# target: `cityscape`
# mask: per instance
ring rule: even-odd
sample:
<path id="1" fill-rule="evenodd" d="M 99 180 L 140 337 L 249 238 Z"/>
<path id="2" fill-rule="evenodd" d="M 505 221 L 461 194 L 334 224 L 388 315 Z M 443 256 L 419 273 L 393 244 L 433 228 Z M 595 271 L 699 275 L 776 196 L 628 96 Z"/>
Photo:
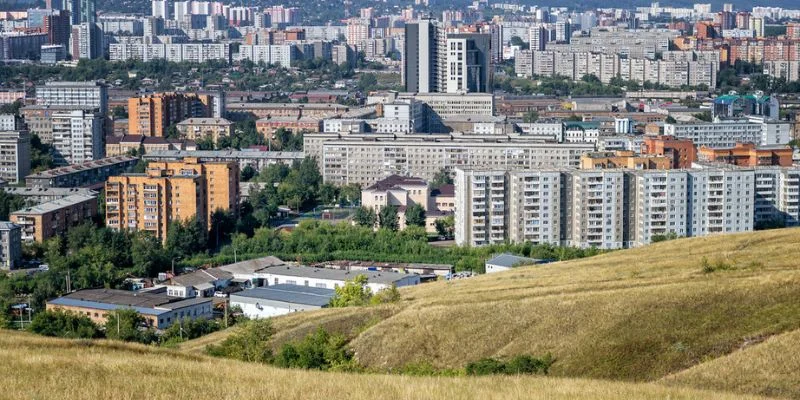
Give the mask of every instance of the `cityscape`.
<path id="1" fill-rule="evenodd" d="M 800 5 L 792 1 L 711 3 L 625 1 L 619 4 L 476 0 L 328 0 L 322 1 L 12 0 L 0 3 L 0 353 L 9 362 L 1 368 L 10 398 L 190 398 L 217 393 L 224 398 L 593 398 L 798 398 L 800 329 L 797 307 L 800 273 L 793 256 L 800 243 Z"/>

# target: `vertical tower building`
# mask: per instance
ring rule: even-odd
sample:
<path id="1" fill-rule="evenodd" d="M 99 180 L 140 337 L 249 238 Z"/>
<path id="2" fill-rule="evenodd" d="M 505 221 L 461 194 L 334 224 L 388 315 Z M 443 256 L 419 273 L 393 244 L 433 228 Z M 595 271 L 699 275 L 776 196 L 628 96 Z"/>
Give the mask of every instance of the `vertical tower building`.
<path id="1" fill-rule="evenodd" d="M 431 19 L 422 19 L 414 23 L 408 23 L 405 27 L 405 45 L 403 51 L 402 77 L 406 92 L 419 93 L 444 92 L 446 88 L 445 76 L 446 72 L 446 38 L 444 30 L 438 21 Z"/>
<path id="2" fill-rule="evenodd" d="M 446 93 L 471 92 L 490 93 L 493 85 L 492 79 L 493 75 L 491 65 L 491 37 L 487 34 L 449 34 L 447 40 L 447 50 L 446 63 L 447 67 L 446 86 Z"/>
<path id="3" fill-rule="evenodd" d="M 94 24 L 97 22 L 96 15 L 96 9 L 95 0 L 66 0 L 66 9 L 70 12 L 72 25 L 77 25 L 86 23 L 90 24 Z"/>
<path id="4" fill-rule="evenodd" d="M 82 23 L 77 25 L 73 25 L 70 38 L 69 51 L 73 59 L 94 59 L 104 57 L 104 36 L 102 31 L 96 23 Z"/>
<path id="5" fill-rule="evenodd" d="M 169 0 L 152 0 L 152 9 L 151 13 L 153 17 L 160 18 L 165 20 L 169 20 L 171 16 L 171 9 Z"/>
<path id="6" fill-rule="evenodd" d="M 53 134 L 54 160 L 57 164 L 78 164 L 103 158 L 104 153 L 103 134 L 103 126 L 104 118 L 98 113 L 86 110 L 74 110 L 57 112 L 52 114 Z"/>

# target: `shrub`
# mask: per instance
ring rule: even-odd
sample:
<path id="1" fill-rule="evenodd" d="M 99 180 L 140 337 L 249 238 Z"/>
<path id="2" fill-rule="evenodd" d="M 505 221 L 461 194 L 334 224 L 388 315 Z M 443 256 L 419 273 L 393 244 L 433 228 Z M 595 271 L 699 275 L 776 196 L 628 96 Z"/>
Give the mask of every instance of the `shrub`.
<path id="1" fill-rule="evenodd" d="M 86 316 L 71 312 L 60 310 L 55 310 L 51 311 L 43 311 L 36 314 L 29 327 L 30 331 L 44 336 L 48 336 L 66 338 L 86 338 L 84 339 L 98 338 L 103 336 L 98 326 Z"/>
<path id="2" fill-rule="evenodd" d="M 273 363 L 277 366 L 287 368 L 351 371 L 358 368 L 352 359 L 352 355 L 346 348 L 347 341 L 341 335 L 330 335 L 326 330 L 319 328 L 316 332 L 307 336 L 301 341 L 284 344 L 280 351 L 274 358 Z"/>
<path id="3" fill-rule="evenodd" d="M 483 375 L 504 374 L 508 375 L 521 374 L 547 374 L 551 365 L 556 361 L 549 353 L 541 358 L 536 358 L 529 355 L 518 355 L 508 361 L 503 361 L 492 358 L 486 358 L 470 363 L 466 366 L 466 374 L 478 376 Z"/>
<path id="4" fill-rule="evenodd" d="M 232 358 L 244 361 L 268 363 L 272 361 L 272 352 L 269 345 L 269 341 L 274 333 L 274 329 L 271 324 L 271 320 L 256 320 L 246 321 L 240 324 L 239 330 L 224 340 L 218 345 L 209 345 L 206 351 L 209 355 L 220 357 L 225 357 Z"/>

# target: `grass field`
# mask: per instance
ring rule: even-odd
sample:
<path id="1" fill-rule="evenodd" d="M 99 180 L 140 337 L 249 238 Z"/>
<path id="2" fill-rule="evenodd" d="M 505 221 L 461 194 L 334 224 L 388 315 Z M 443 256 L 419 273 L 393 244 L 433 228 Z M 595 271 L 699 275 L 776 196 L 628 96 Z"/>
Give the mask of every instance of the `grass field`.
<path id="1" fill-rule="evenodd" d="M 75 341 L 45 338 L 11 331 L 1 331 L 0 338 L 0 383 L 3 388 L 0 399 L 65 399 L 78 400 L 111 399 L 143 399 L 165 400 L 206 398 L 221 399 L 351 399 L 355 400 L 394 399 L 609 399 L 730 399 L 751 398 L 716 392 L 646 383 L 607 382 L 594 380 L 538 377 L 427 378 L 390 375 L 353 375 L 281 369 L 229 360 L 215 359 L 174 351 L 106 341 Z"/>
<path id="2" fill-rule="evenodd" d="M 591 258 L 531 267 L 459 281 L 434 283 L 401 290 L 403 300 L 386 312 L 375 312 L 367 319 L 354 309 L 328 310 L 279 318 L 275 323 L 279 331 L 276 343 L 303 336 L 315 325 L 346 327 L 359 363 L 376 370 L 390 370 L 423 361 L 441 368 L 460 368 L 471 361 L 490 356 L 499 357 L 523 354 L 538 356 L 550 353 L 557 359 L 550 374 L 561 377 L 610 379 L 639 382 L 653 381 L 687 370 L 686 378 L 676 374 L 674 381 L 694 379 L 692 386 L 737 390 L 743 393 L 773 394 L 767 387 L 795 382 L 778 377 L 781 382 L 735 386 L 724 383 L 739 379 L 746 382 L 744 369 L 732 368 L 718 383 L 701 381 L 703 364 L 759 343 L 775 335 L 800 329 L 800 270 L 795 253 L 800 246 L 800 229 L 786 229 L 753 233 L 669 241 L 637 249 L 615 252 Z M 796 396 L 796 392 L 778 391 L 774 394 Z M 186 348 L 197 350 L 203 346 L 189 343 Z M 211 341 L 220 339 L 228 333 L 222 332 Z M 759 353 L 742 353 L 745 358 Z M 699 364 L 696 374 L 688 375 Z"/>

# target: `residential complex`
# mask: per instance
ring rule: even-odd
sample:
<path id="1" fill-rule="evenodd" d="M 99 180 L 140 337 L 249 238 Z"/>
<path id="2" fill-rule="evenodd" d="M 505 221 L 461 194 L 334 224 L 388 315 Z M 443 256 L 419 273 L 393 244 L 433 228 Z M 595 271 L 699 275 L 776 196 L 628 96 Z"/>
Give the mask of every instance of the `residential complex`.
<path id="1" fill-rule="evenodd" d="M 23 182 L 25 177 L 30 173 L 31 159 L 30 135 L 24 131 L 0 131 L 0 178 L 8 182 L 16 184 Z"/>
<path id="2" fill-rule="evenodd" d="M 149 162 L 146 173 L 131 173 L 110 177 L 105 185 L 106 201 L 106 225 L 111 229 L 152 232 L 153 236 L 162 240 L 166 240 L 169 224 L 174 221 L 201 221 L 210 228 L 212 214 L 218 210 L 237 212 L 239 202 L 239 172 L 238 165 L 234 163 L 202 163 L 192 159 L 186 159 L 182 162 Z"/>
<path id="3" fill-rule="evenodd" d="M 182 93 L 158 93 L 137 97 L 133 97 L 128 100 L 128 134 L 132 135 L 153 136 L 165 136 L 169 127 L 189 118 L 200 118 L 211 117 L 214 100 L 213 96 L 206 94 Z"/>
<path id="4" fill-rule="evenodd" d="M 83 110 L 70 111 L 53 113 L 51 117 L 52 125 L 52 143 L 55 150 L 54 155 L 54 160 L 56 164 L 60 165 L 85 163 L 103 158 L 105 150 L 103 143 L 104 131 L 104 117 L 98 112 Z"/>
<path id="5" fill-rule="evenodd" d="M 268 166 L 279 164 L 290 165 L 297 161 L 301 161 L 304 157 L 304 152 L 290 152 L 262 151 L 265 149 L 244 149 L 242 150 L 204 150 L 184 151 L 176 150 L 147 152 L 142 158 L 147 161 L 177 161 L 189 158 L 194 158 L 201 162 L 223 162 L 227 163 L 232 162 L 238 163 L 240 171 L 249 166 L 255 170 L 260 171 Z"/>
<path id="6" fill-rule="evenodd" d="M 22 246 L 21 241 L 22 239 L 20 226 L 10 222 L 2 221 L 0 224 L 0 270 L 13 270 L 20 267 L 22 262 Z"/>
<path id="7" fill-rule="evenodd" d="M 177 129 L 185 139 L 196 141 L 208 138 L 216 144 L 221 137 L 230 137 L 233 132 L 233 123 L 227 119 L 221 118 L 190 118 L 180 122 L 176 125 Z"/>
<path id="8" fill-rule="evenodd" d="M 751 231 L 755 226 L 772 221 L 791 226 L 798 225 L 799 216 L 800 168 L 775 166 L 745 168 L 716 164 L 696 164 L 696 168 L 667 170 L 596 170 L 550 169 L 516 170 L 456 169 L 456 240 L 457 244 L 477 246 L 496 243 L 525 241 L 582 247 L 613 248 L 634 247 L 650 243 L 656 235 L 701 236 L 712 234 Z"/>
<path id="9" fill-rule="evenodd" d="M 73 82 L 57 81 L 55 82 L 48 82 L 41 86 L 36 86 L 36 104 L 46 106 L 67 106 L 90 107 L 95 109 L 104 116 L 108 114 L 108 88 L 104 83 L 96 82 Z"/>
<path id="10" fill-rule="evenodd" d="M 738 143 L 752 143 L 764 146 L 768 145 L 787 144 L 790 140 L 790 126 L 789 122 L 757 120 L 752 118 L 748 120 L 718 120 L 711 122 L 688 122 L 668 123 L 664 124 L 664 134 L 682 139 L 690 139 L 696 147 L 725 148 L 733 147 Z"/>
<path id="11" fill-rule="evenodd" d="M 132 171 L 138 161 L 137 157 L 123 156 L 116 156 L 88 162 L 80 164 L 61 167 L 32 174 L 25 177 L 25 182 L 27 187 L 38 188 L 55 188 L 102 187 L 107 178 L 110 176 Z"/>
<path id="12" fill-rule="evenodd" d="M 97 195 L 74 194 L 60 199 L 21 209 L 10 214 L 10 221 L 20 226 L 22 231 L 21 235 L 23 240 L 30 241 L 42 242 L 52 237 L 65 234 L 70 228 L 84 223 L 93 219 L 98 213 Z"/>

